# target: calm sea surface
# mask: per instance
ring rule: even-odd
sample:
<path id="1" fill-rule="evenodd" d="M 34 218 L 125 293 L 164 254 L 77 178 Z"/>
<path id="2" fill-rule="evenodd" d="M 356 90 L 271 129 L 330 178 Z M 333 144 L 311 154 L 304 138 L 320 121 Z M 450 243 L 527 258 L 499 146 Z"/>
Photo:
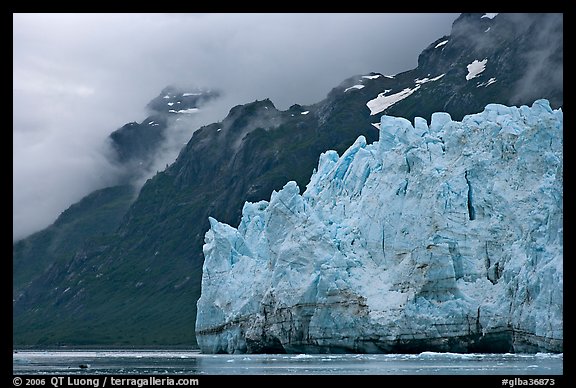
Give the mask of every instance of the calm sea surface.
<path id="1" fill-rule="evenodd" d="M 311 355 L 307 354 L 249 355 L 214 355 L 202 354 L 197 351 L 150 350 L 52 350 L 42 351 L 18 350 L 13 353 L 13 374 L 46 374 L 87 375 L 109 374 L 198 375 L 268 375 L 275 374 L 326 375 L 331 374 L 354 375 L 554 375 L 563 375 L 563 354 L 469 354 L 425 352 L 420 354 L 333 354 Z M 80 368 L 80 364 L 88 367 Z"/>

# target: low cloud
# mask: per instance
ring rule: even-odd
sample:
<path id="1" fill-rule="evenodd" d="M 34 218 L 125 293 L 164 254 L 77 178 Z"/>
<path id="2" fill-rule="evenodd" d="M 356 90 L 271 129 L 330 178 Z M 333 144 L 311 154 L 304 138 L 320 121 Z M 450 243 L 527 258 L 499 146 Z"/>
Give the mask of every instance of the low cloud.
<path id="1" fill-rule="evenodd" d="M 20 239 L 51 224 L 62 211 L 95 189 L 115 184 L 119 171 L 109 162 L 106 136 L 128 122 L 145 120 L 145 105 L 166 86 L 188 84 L 198 87 L 222 90 L 224 96 L 190 126 L 222 120 L 233 105 L 270 98 L 278 109 L 286 109 L 295 102 L 303 105 L 321 101 L 333 87 L 352 75 L 374 71 L 392 75 L 416 67 L 418 54 L 436 38 L 448 34 L 457 14 L 319 14 L 227 14 L 13 14 L 13 238 Z M 180 132 L 157 165 L 161 169 L 177 155 L 178 146 L 195 128 Z"/>

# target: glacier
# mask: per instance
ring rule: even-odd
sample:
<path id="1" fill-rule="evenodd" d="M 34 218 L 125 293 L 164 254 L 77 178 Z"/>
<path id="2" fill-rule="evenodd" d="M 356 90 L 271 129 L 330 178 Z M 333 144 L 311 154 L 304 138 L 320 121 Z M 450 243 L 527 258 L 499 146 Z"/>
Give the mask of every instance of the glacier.
<path id="1" fill-rule="evenodd" d="M 563 111 L 551 109 L 549 102 L 543 99 L 519 107 L 490 104 L 480 113 L 465 116 L 461 122 L 453 121 L 448 113 L 434 112 L 429 123 L 419 116 L 412 123 L 401 117 L 381 116 L 379 140 L 369 145 L 362 135 L 340 157 L 334 150 L 323 153 L 303 194 L 293 180 L 271 194 L 270 201 L 246 202 L 238 229 L 210 218 L 210 228 L 205 236 L 201 298 L 197 302 L 196 336 L 202 353 L 410 353 L 426 351 L 455 352 L 563 352 Z"/>

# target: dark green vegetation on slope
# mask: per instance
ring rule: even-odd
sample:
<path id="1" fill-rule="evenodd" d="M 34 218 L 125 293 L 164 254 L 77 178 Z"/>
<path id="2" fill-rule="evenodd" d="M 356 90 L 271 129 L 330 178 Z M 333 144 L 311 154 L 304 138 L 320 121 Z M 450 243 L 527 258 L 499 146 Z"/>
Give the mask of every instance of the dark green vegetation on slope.
<path id="1" fill-rule="evenodd" d="M 478 112 L 488 103 L 531 104 L 534 96 L 548 98 L 555 109 L 562 105 L 562 84 L 549 79 L 551 74 L 562 74 L 562 41 L 548 42 L 542 31 L 562 31 L 562 17 L 551 15 L 498 16 L 492 20 L 476 14 L 461 16 L 454 24 L 452 34 L 434 41 L 420 56 L 418 68 L 393 76 L 373 78 L 351 77 L 330 92 L 325 100 L 310 106 L 295 105 L 285 111 L 278 111 L 270 100 L 263 100 L 233 107 L 225 120 L 198 129 L 173 164 L 147 181 L 133 203 L 128 189 L 113 189 L 99 202 L 86 199 L 73 206 L 52 227 L 14 244 L 14 311 L 13 328 L 15 345 L 85 345 L 144 346 L 195 345 L 194 327 L 203 260 L 202 247 L 209 216 L 235 226 L 239 223 L 243 202 L 269 199 L 271 191 L 281 189 L 287 181 L 294 180 L 304 190 L 321 153 L 331 148 L 342 153 L 362 134 L 370 143 L 377 139 L 378 131 L 373 125 L 383 113 L 412 119 L 417 115 L 429 120 L 432 112 L 447 111 L 458 121 L 465 114 Z M 384 111 L 371 116 L 366 103 L 385 91 L 390 95 L 416 86 L 416 79 L 433 78 L 445 73 L 438 81 L 423 83 L 417 91 Z M 467 64 L 485 58 L 489 59 L 485 71 L 470 81 L 466 80 Z M 135 145 L 126 160 L 143 160 L 153 147 L 122 141 L 125 147 Z M 547 71 L 542 75 L 528 66 L 538 51 Z M 527 79 L 545 82 L 532 82 L 528 94 L 524 87 Z M 171 89 L 166 89 L 154 102 L 158 104 Z M 365 85 L 362 89 L 345 90 L 356 84 Z M 481 86 L 493 77 L 498 81 L 488 86 Z M 435 47 L 445 40 L 449 41 L 440 47 Z"/>
<path id="2" fill-rule="evenodd" d="M 22 317 L 38 325 L 27 325 L 27 332 L 22 334 L 22 342 L 37 343 L 82 344 L 83 337 L 93 344 L 112 343 L 116 345 L 195 344 L 194 331 L 185 329 L 193 326 L 195 319 L 195 303 L 200 294 L 202 262 L 201 250 L 210 215 L 237 224 L 245 200 L 255 201 L 268 198 L 271 189 L 280 189 L 289 179 L 295 179 L 304 187 L 309 179 L 319 154 L 328 148 L 335 148 L 342 152 L 361 133 L 369 133 L 371 141 L 375 140 L 378 131 L 367 120 L 349 113 L 356 123 L 362 123 L 355 132 L 348 126 L 338 127 L 339 118 L 330 118 L 320 126 L 317 116 L 311 113 L 303 115 L 304 108 L 295 106 L 284 112 L 278 111 L 268 99 L 233 108 L 226 120 L 199 129 L 174 164 L 148 181 L 126 215 L 116 234 L 101 239 L 96 250 L 85 251 L 83 256 L 70 262 L 65 271 L 51 270 L 30 288 L 44 291 L 52 284 L 61 284 L 60 289 L 47 295 L 34 294 L 35 309 L 23 303 Z M 56 311 L 63 311 L 53 322 L 42 320 Z M 268 122 L 274 122 L 275 128 L 261 126 Z"/>

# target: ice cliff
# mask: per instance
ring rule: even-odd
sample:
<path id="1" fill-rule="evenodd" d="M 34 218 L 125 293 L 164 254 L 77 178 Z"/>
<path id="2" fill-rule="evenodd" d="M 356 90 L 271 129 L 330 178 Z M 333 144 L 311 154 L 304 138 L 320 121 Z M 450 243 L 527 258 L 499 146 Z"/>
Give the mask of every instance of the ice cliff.
<path id="1" fill-rule="evenodd" d="M 452 121 L 448 113 L 433 113 L 430 124 L 418 116 L 413 124 L 402 118 L 382 116 L 378 141 L 368 145 L 362 135 L 341 157 L 334 151 L 324 152 L 303 195 L 293 181 L 271 195 L 270 202 L 245 203 L 242 219 L 237 229 L 211 218 L 203 249 L 205 258 L 196 325 L 197 343 L 205 353 L 312 352 L 397 352 L 443 351 L 462 352 L 563 352 L 563 111 L 551 109 L 547 100 L 536 100 L 532 106 L 510 107 L 490 103 L 481 113 L 465 116 L 461 122 Z"/>

